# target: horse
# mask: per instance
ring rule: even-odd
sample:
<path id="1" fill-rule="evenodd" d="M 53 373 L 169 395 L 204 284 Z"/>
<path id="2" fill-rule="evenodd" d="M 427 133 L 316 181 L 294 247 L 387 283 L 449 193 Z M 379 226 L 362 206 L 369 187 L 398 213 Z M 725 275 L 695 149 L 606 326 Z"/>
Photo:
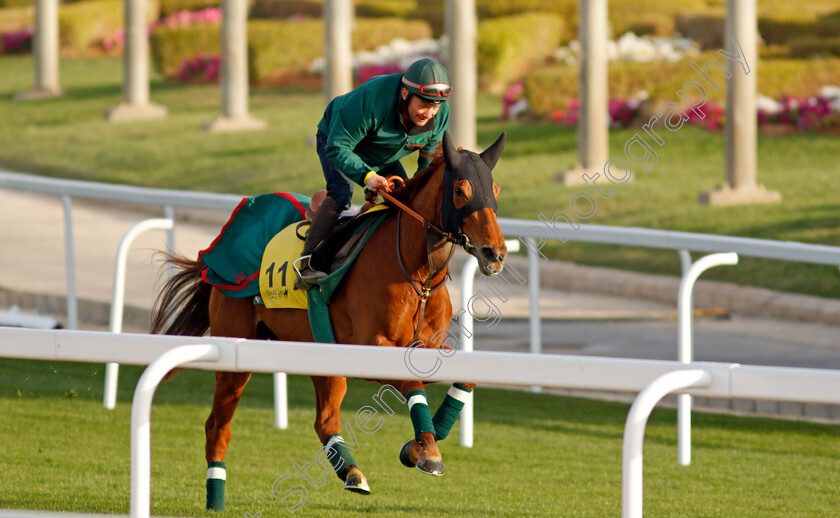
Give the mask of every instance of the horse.
<path id="1" fill-rule="evenodd" d="M 450 347 L 441 343 L 441 330 L 448 330 L 452 309 L 446 282 L 448 264 L 457 245 L 478 259 L 479 269 L 487 277 L 501 273 L 507 249 L 495 215 L 500 188 L 491 175 L 504 147 L 505 133 L 481 154 L 455 148 L 447 132 L 429 167 L 394 189 L 388 204 L 393 206 L 370 237 L 334 293 L 328 309 L 337 343 L 406 347 Z M 268 309 L 247 298 L 231 298 L 202 279 L 203 263 L 170 254 L 166 260 L 175 270 L 158 295 L 153 312 L 151 333 L 200 336 L 209 332 L 212 336 L 314 342 L 306 309 Z M 437 442 L 447 436 L 474 384 L 454 383 L 432 419 L 421 378 L 396 382 L 389 382 L 407 402 L 416 435 L 399 449 L 399 460 L 405 465 L 438 477 L 443 474 L 442 458 Z M 216 372 L 212 409 L 205 423 L 205 453 L 208 464 L 207 509 L 224 510 L 225 456 L 231 437 L 231 421 L 251 372 Z M 370 487 L 341 436 L 340 407 L 347 389 L 346 378 L 334 376 L 311 376 L 316 394 L 315 430 L 336 473 L 350 491 L 369 495 Z M 413 212 L 418 221 L 402 216 Z"/>

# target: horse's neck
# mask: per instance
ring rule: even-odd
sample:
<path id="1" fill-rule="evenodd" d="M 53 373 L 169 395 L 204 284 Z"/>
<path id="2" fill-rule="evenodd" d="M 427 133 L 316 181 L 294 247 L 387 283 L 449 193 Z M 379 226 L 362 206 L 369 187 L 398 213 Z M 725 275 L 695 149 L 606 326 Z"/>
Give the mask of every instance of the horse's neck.
<path id="1" fill-rule="evenodd" d="M 416 273 L 428 275 L 429 270 L 426 240 L 426 231 L 421 224 L 404 214 L 401 226 L 401 244 L 402 258 L 407 270 L 411 273 Z M 418 191 L 407 205 L 428 221 L 440 229 L 440 207 L 442 200 L 442 189 L 443 175 L 442 170 L 433 174 Z M 435 246 L 432 252 L 432 261 L 437 267 L 446 261 L 448 254 L 448 247 Z M 437 237 L 432 233 L 432 237 Z"/>

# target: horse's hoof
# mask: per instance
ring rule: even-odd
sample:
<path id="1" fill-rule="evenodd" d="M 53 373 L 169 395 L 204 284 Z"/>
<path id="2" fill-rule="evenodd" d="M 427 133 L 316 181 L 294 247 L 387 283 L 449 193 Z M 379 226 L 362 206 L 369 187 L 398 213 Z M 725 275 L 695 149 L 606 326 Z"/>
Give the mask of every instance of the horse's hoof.
<path id="1" fill-rule="evenodd" d="M 351 467 L 346 474 L 345 479 L 345 489 L 356 493 L 367 495 L 371 493 L 367 480 L 360 470 L 354 466 Z"/>
<path id="2" fill-rule="evenodd" d="M 399 452 L 399 459 L 401 463 L 405 466 L 409 468 L 415 467 L 417 463 L 417 459 L 413 460 L 411 459 L 412 447 L 413 440 L 408 440 L 401 448 Z"/>
<path id="3" fill-rule="evenodd" d="M 440 458 L 434 459 L 425 457 L 421 454 L 418 459 L 416 466 L 417 469 L 426 474 L 437 476 L 442 476 L 444 472 L 442 461 Z"/>

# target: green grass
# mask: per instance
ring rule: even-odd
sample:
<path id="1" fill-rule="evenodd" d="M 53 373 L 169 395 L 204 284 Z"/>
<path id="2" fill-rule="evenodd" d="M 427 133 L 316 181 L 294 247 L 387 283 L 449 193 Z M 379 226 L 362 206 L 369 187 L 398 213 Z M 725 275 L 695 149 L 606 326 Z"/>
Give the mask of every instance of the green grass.
<path id="1" fill-rule="evenodd" d="M 110 124 L 101 117 L 104 109 L 120 101 L 121 61 L 112 58 L 61 60 L 61 82 L 67 93 L 63 98 L 34 102 L 13 102 L 12 95 L 32 85 L 32 60 L 27 57 L 0 57 L 0 135 L 0 164 L 11 169 L 52 176 L 157 187 L 248 194 L 280 190 L 309 192 L 322 187 L 323 181 L 314 148 L 305 140 L 313 135 L 324 103 L 320 91 L 267 88 L 251 89 L 250 113 L 269 122 L 267 131 L 236 134 L 207 134 L 199 126 L 219 114 L 220 93 L 217 87 L 168 84 L 153 75 L 150 98 L 169 109 L 168 119 L 126 124 Z M 640 227 L 840 245 L 840 227 L 836 216 L 840 207 L 840 166 L 837 135 L 760 136 L 758 147 L 760 183 L 784 196 L 781 204 L 732 207 L 700 207 L 696 202 L 698 193 L 719 187 L 725 176 L 723 135 L 688 126 L 665 137 L 667 143 L 657 150 L 659 163 L 650 174 L 636 174 L 632 182 L 617 186 L 613 198 L 600 200 L 590 223 Z M 550 217 L 559 210 L 567 210 L 571 198 L 581 187 L 564 187 L 555 182 L 555 173 L 575 164 L 577 153 L 577 130 L 551 124 L 499 121 L 499 98 L 481 93 L 478 100 L 478 146 L 490 145 L 501 131 L 508 131 L 508 147 L 494 173 L 502 188 L 499 210 L 501 216 L 536 220 L 540 214 Z M 837 268 L 785 262 L 743 258 L 737 267 L 716 268 L 703 277 L 830 297 L 840 296 Z M 596 265 L 667 274 L 679 273 L 679 260 L 675 252 L 622 247 L 570 244 L 550 248 L 549 257 Z M 612 130 L 610 135 L 611 156 L 623 156 L 623 146 L 637 129 Z"/>
<path id="2" fill-rule="evenodd" d="M 368 498 L 346 492 L 338 479 L 330 475 L 322 487 L 308 489 L 308 501 L 296 516 L 618 516 L 621 503 L 621 442 L 628 405 L 515 391 L 480 388 L 476 392 L 475 448 L 468 449 L 458 446 L 458 424 L 442 446 L 446 475 L 437 479 L 400 466 L 395 454 L 411 433 L 411 423 L 404 409 L 387 418 L 382 429 L 369 435 L 359 433 L 360 449 L 355 455 L 374 490 Z M 0 440 L 4 449 L 0 461 L 0 507 L 127 514 L 129 503 L 129 446 L 130 396 L 141 369 L 122 367 L 118 407 L 110 412 L 101 407 L 103 369 L 101 365 L 0 360 Z M 840 483 L 840 429 L 831 425 L 694 413 L 693 462 L 688 468 L 676 465 L 675 411 L 658 408 L 651 417 L 645 444 L 645 508 L 647 516 L 760 517 L 830 516 L 836 513 L 836 489 Z M 271 485 L 279 476 L 293 472 L 293 465 L 311 462 L 319 445 L 311 424 L 314 418 L 314 394 L 308 378 L 289 377 L 290 429 L 274 430 L 270 375 L 254 375 L 233 422 L 233 438 L 228 455 L 227 517 L 262 511 L 264 516 L 284 516 L 286 502 L 272 498 Z M 152 416 L 152 514 L 171 516 L 218 516 L 204 511 L 203 423 L 208 412 L 213 389 L 212 372 L 189 371 L 158 389 Z M 344 406 L 344 422 L 370 400 L 378 385 L 352 380 Z M 446 387 L 434 386 L 429 391 L 433 407 L 440 403 Z"/>

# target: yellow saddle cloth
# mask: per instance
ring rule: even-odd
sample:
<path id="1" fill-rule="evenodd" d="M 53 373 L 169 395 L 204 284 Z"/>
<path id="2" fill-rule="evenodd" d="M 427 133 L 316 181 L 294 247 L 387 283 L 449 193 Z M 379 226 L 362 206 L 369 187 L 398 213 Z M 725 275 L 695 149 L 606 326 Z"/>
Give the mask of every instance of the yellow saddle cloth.
<path id="1" fill-rule="evenodd" d="M 297 236 L 296 230 L 297 224 L 292 224 L 275 235 L 269 242 L 264 251 L 261 264 L 259 280 L 260 295 L 266 308 L 307 309 L 307 292 L 294 287 L 295 274 L 293 266 L 293 262 L 299 258 L 305 242 Z"/>

